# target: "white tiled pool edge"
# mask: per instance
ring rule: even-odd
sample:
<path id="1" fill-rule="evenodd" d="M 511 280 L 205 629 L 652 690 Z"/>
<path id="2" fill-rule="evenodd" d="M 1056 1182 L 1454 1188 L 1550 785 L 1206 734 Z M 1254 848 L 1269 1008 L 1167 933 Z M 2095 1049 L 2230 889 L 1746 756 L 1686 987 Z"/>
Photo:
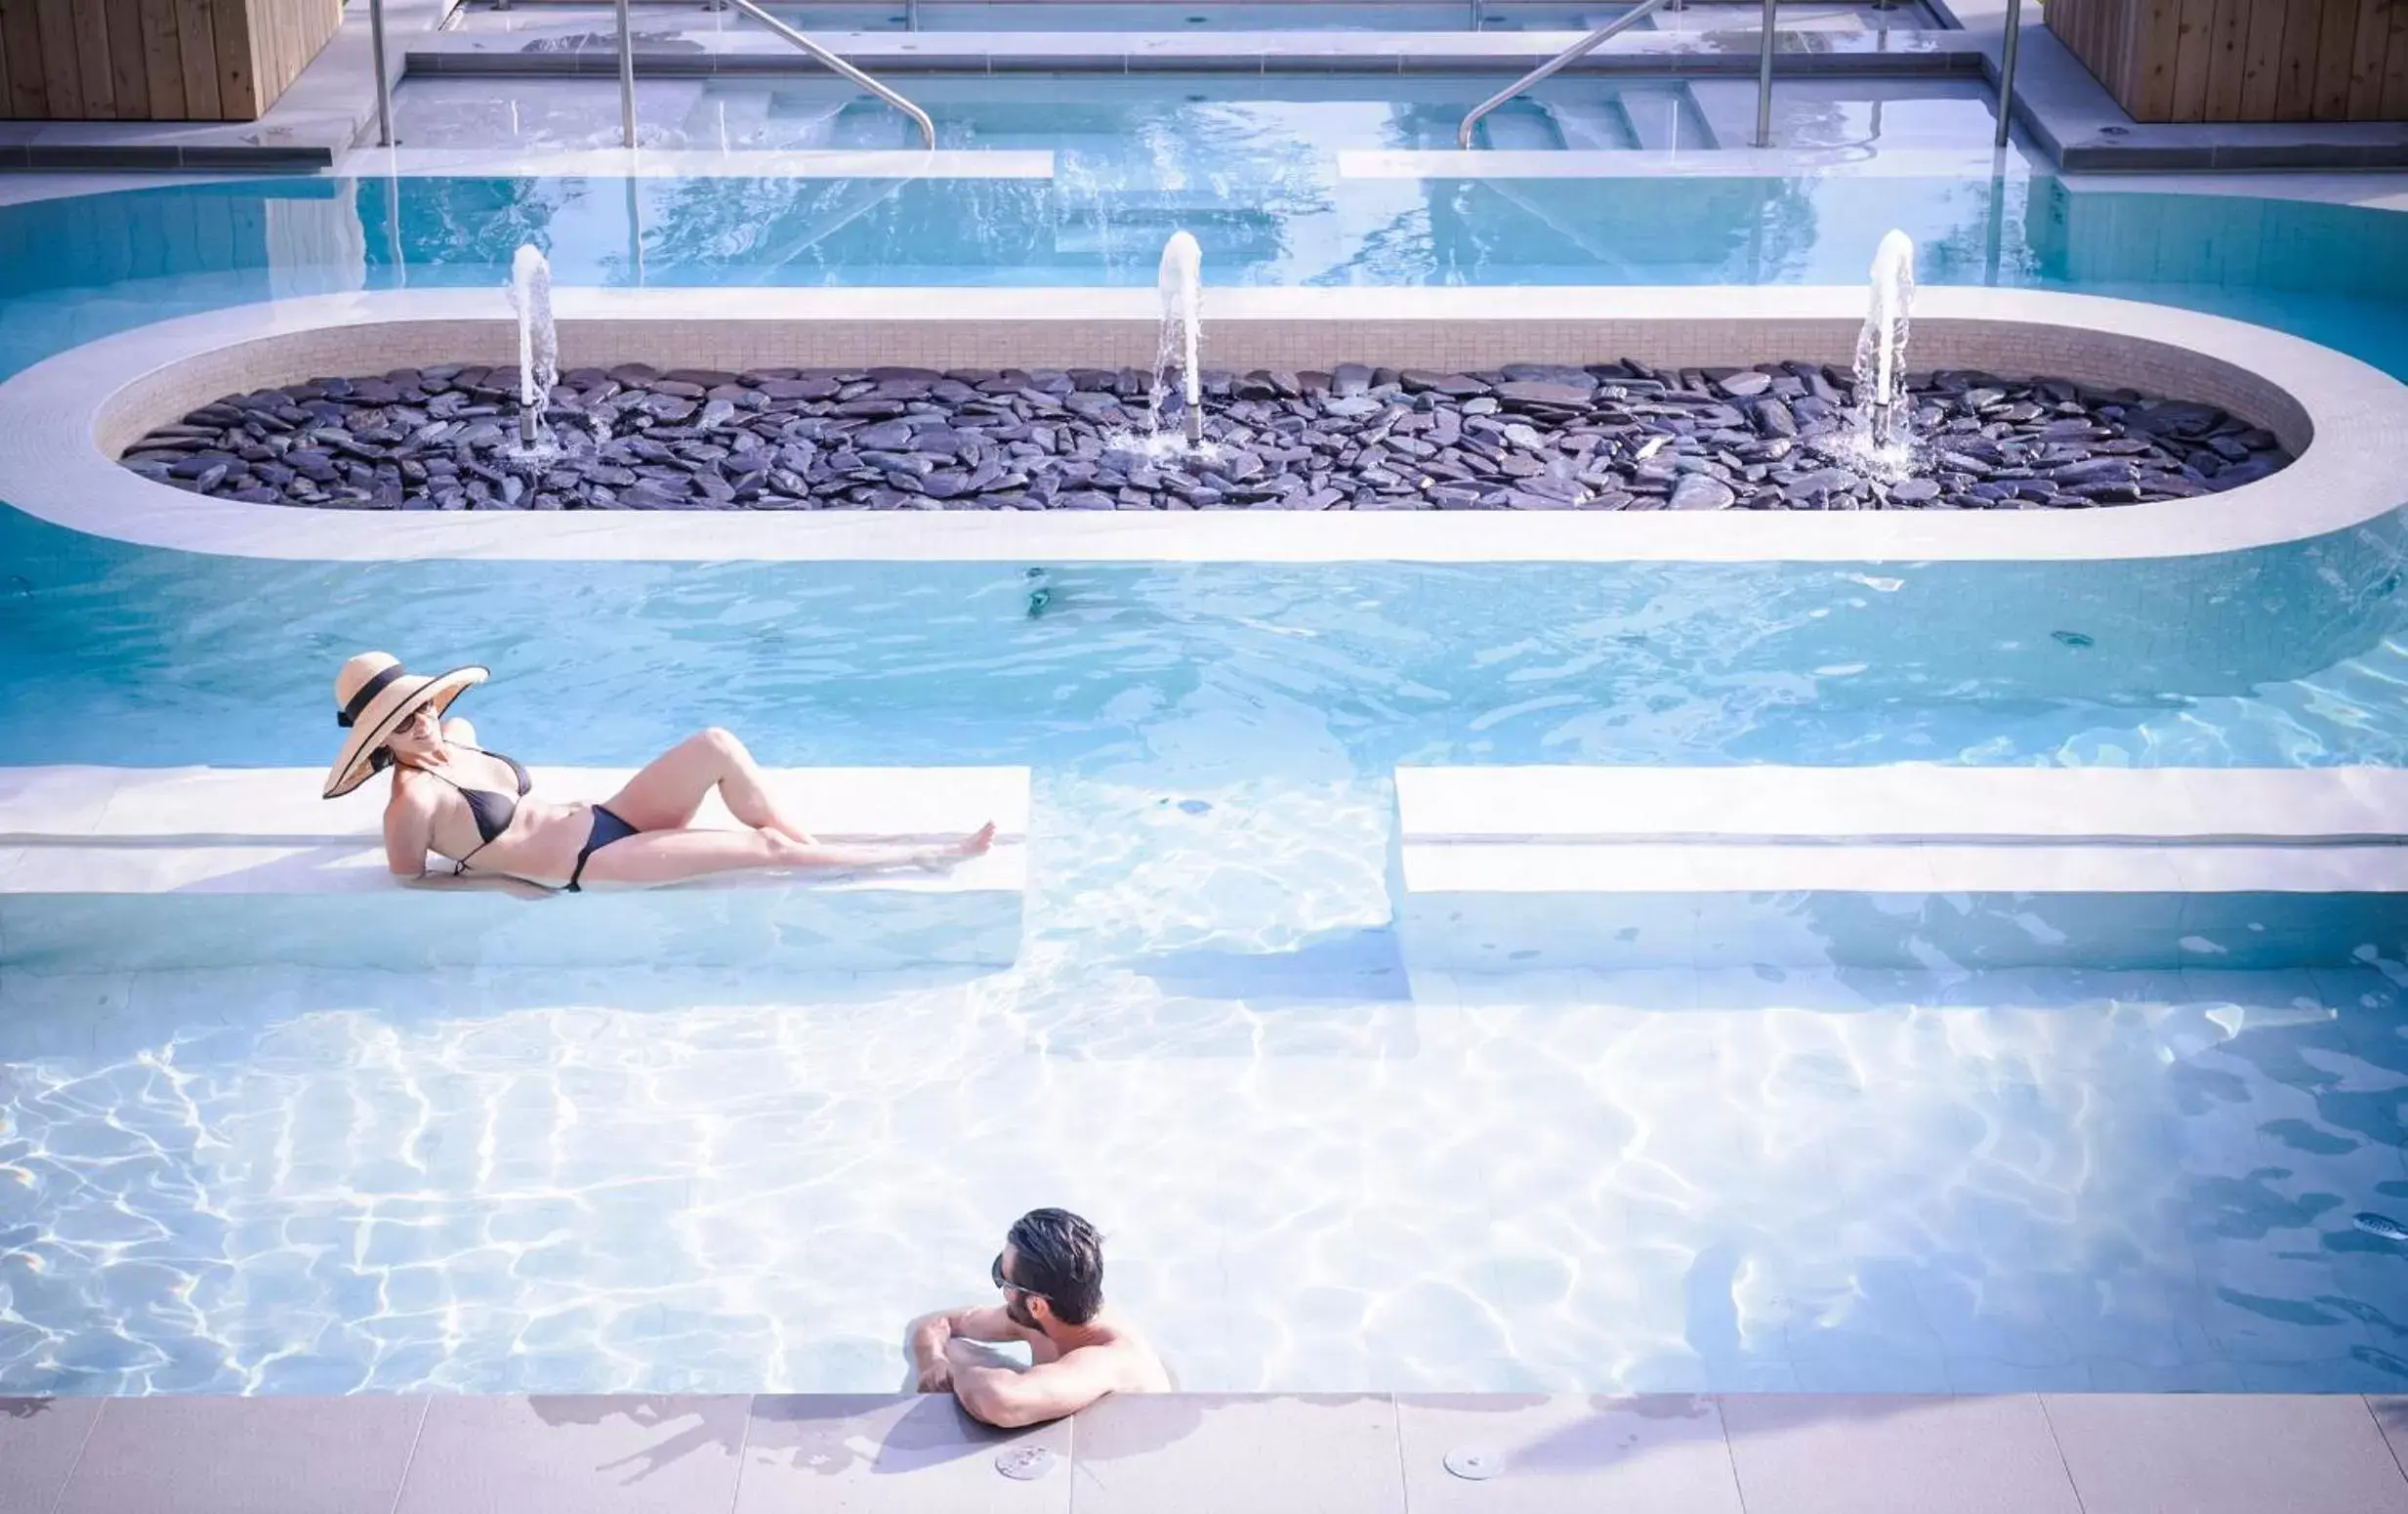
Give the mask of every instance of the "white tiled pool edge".
<path id="1" fill-rule="evenodd" d="M 999 827 L 993 851 L 942 870 L 892 869 L 831 874 L 744 873 L 651 891 L 593 887 L 576 899 L 517 900 L 479 891 L 402 889 L 388 876 L 381 838 L 382 782 L 323 803 L 318 769 L 0 767 L 0 966 L 63 963 L 88 968 L 176 968 L 288 963 L 397 968 L 458 962 L 521 965 L 650 964 L 699 960 L 766 966 L 862 969 L 934 964 L 1007 965 L 1018 955 L 1028 867 L 1029 776 L 1025 767 L 765 769 L 765 780 L 798 821 L 835 840 L 928 840 L 964 834 L 990 820 Z M 536 768 L 536 788 L 551 798 L 605 800 L 632 773 L 620 769 Z M 713 795 L 695 823 L 723 829 L 736 824 Z"/>
<path id="2" fill-rule="evenodd" d="M 1444 970 L 1715 965 L 1723 961 L 1895 966 L 1930 957 L 1981 965 L 2254 966 L 2347 963 L 2365 946 L 2393 956 L 2408 936 L 2408 772 L 2371 767 L 2300 770 L 1971 768 L 1901 764 L 1867 768 L 1399 768 L 1396 917 L 1408 963 Z"/>
<path id="3" fill-rule="evenodd" d="M 1920 295 L 1912 363 L 2045 373 L 2215 401 L 2272 427 L 2304 455 L 2275 478 L 2205 498 L 2074 512 L 330 512 L 198 498 L 137 477 L 109 459 L 144 431 L 231 390 L 441 360 L 515 361 L 515 335 L 500 289 L 339 294 L 230 309 L 123 332 L 52 357 L 0 385 L 0 501 L 73 529 L 167 549 L 283 559 L 1352 561 L 1857 561 L 2069 560 L 2192 556 L 2304 539 L 2368 522 L 2408 502 L 2408 388 L 2359 360 L 2291 336 L 2212 315 L 2119 300 L 2022 290 L 1931 287 Z M 1432 368 L 1639 357 L 1660 364 L 1740 363 L 1784 357 L 1846 362 L 1864 301 L 1853 287 L 1210 289 L 1206 300 L 1206 362 L 1218 367 L 1307 367 L 1346 358 Z M 556 295 L 565 364 L 647 360 L 666 365 L 1144 365 L 1155 348 L 1155 295 L 1147 289 L 562 289 Z"/>

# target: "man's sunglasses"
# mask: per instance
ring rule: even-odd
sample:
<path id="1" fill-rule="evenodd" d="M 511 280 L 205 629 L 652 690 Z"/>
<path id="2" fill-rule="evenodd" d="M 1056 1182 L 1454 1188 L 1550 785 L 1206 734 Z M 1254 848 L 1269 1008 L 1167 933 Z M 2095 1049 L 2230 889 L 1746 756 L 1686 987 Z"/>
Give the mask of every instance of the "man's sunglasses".
<path id="1" fill-rule="evenodd" d="M 990 1269 L 991 1280 L 996 1288 L 1043 1298 L 1049 1296 L 1039 1290 L 1029 1289 L 1009 1280 L 1005 1273 L 1002 1255 L 999 1251 L 992 1262 Z"/>

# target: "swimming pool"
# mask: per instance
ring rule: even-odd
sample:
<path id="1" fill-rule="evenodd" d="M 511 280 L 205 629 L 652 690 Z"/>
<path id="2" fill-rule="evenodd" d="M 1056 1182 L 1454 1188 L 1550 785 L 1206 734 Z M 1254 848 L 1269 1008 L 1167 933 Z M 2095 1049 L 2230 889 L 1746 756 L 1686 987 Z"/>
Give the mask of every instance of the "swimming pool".
<path id="1" fill-rule="evenodd" d="M 1416 31 L 1587 31 L 1615 20 L 1627 6 L 1527 3 L 1522 0 L 1407 0 L 1403 3 L 1293 4 L 1269 0 L 1186 5 L 943 0 L 912 6 L 814 2 L 810 4 L 772 3 L 766 8 L 788 23 L 815 33 L 861 31 L 1129 32 L 1266 30 Z M 1792 2 L 1782 9 L 1784 25 L 1914 28 L 1938 24 L 1921 6 Z M 606 6 L 523 1 L 510 11 L 467 11 L 454 23 L 476 30 L 537 29 L 563 24 L 571 16 L 592 25 L 610 22 Z M 1753 24 L 1753 15 L 1731 0 L 1649 19 L 1658 28 L 1701 30 L 1710 26 Z M 711 14 L 698 4 L 638 7 L 635 18 L 647 25 L 743 26 L 736 17 Z"/>
<path id="2" fill-rule="evenodd" d="M 1389 924 L 1390 773 L 1398 762 L 2408 764 L 2398 522 L 2287 549 L 2143 565 L 1354 566 L 278 564 L 160 554 L 76 536 L 0 515 L 0 762 L 306 764 L 324 755 L 328 671 L 360 646 L 497 667 L 476 709 L 491 744 L 542 762 L 629 762 L 696 724 L 729 724 L 775 764 L 1014 763 L 1035 769 L 1034 891 L 1019 967 L 981 979 L 763 977 L 695 968 L 602 973 L 0 975 L 0 1389 L 22 1392 L 893 1388 L 893 1333 L 914 1309 L 976 1296 L 1001 1224 L 1037 1201 L 1090 1209 L 1111 1237 L 1112 1282 L 1195 1388 L 2387 1388 L 2408 1372 L 2403 1257 L 2349 1216 L 2408 1208 L 2400 965 L 2273 972 L 1897 972 L 1788 966 L 1485 979 L 1405 971 Z M 1045 183 L 433 179 L 184 187 L 0 210 L 0 367 L 181 311 L 362 285 L 499 284 L 512 248 L 543 240 L 566 283 L 1146 283 L 1165 229 L 1194 227 L 1218 281 L 1851 282 L 1889 224 L 1925 242 L 1925 279 L 2107 291 L 2263 320 L 2408 373 L 2398 221 L 2327 205 L 2072 192 L 2044 178 L 1360 183 L 1308 145 L 1280 175 L 1206 175 L 1174 196 L 1131 167 Z"/>
<path id="3" fill-rule="evenodd" d="M 1053 151 L 1059 178 L 1100 191 L 1146 194 L 1193 210 L 1214 197 L 1244 204 L 1249 184 L 1341 178 L 1331 154 L 1349 150 L 1454 148 L 1460 119 L 1498 86 L 1494 77 L 1466 74 L 1048 75 L 915 74 L 909 94 L 930 112 L 944 149 Z M 1548 81 L 1483 119 L 1474 143 L 1490 148 L 1698 154 L 1744 147 L 1753 140 L 1754 87 L 1744 80 L 1615 80 L 1574 74 Z M 640 80 L 637 95 L 640 139 L 646 147 L 721 151 L 916 148 L 917 128 L 883 103 L 824 75 Z M 1995 122 L 1990 92 L 1976 80 L 1806 80 L 1787 85 L 1774 99 L 1774 138 L 1792 152 L 1823 154 L 1839 166 L 1889 151 L 1948 150 L 1973 153 L 1986 168 Z M 488 143 L 533 151 L 615 147 L 621 130 L 616 84 L 589 79 L 504 80 L 436 75 L 407 82 L 396 94 L 397 135 L 414 150 Z"/>

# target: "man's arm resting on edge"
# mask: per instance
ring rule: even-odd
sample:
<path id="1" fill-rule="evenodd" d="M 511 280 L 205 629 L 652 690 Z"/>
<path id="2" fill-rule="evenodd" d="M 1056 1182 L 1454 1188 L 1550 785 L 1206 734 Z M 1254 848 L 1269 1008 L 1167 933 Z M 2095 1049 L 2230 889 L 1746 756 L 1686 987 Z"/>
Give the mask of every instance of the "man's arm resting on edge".
<path id="1" fill-rule="evenodd" d="M 1020 1370 L 1010 1367 L 983 1365 L 977 1358 L 991 1355 L 967 1347 L 958 1352 L 947 1348 L 953 1391 L 967 1413 L 997 1428 L 1017 1428 L 1061 1418 L 1082 1409 L 1112 1391 L 1113 1382 L 1108 1364 L 1092 1352 L 1074 1352 L 1060 1360 Z"/>
<path id="2" fill-rule="evenodd" d="M 1020 1326 L 999 1306 L 975 1306 L 929 1314 L 913 1321 L 907 1330 L 906 1345 L 922 1392 L 942 1392 L 950 1386 L 949 1367 L 946 1358 L 947 1343 L 953 1339 L 1001 1342 L 1030 1340 L 1034 1334 Z"/>

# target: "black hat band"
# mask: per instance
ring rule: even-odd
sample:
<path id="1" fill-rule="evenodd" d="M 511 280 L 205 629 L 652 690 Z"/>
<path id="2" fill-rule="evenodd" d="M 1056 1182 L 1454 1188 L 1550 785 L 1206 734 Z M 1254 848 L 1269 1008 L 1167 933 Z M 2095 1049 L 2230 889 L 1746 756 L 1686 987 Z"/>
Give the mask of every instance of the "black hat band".
<path id="1" fill-rule="evenodd" d="M 405 673 L 403 666 L 395 663 L 380 671 L 358 690 L 337 716 L 338 727 L 349 730 L 353 728 L 357 718 L 383 690 Z"/>

